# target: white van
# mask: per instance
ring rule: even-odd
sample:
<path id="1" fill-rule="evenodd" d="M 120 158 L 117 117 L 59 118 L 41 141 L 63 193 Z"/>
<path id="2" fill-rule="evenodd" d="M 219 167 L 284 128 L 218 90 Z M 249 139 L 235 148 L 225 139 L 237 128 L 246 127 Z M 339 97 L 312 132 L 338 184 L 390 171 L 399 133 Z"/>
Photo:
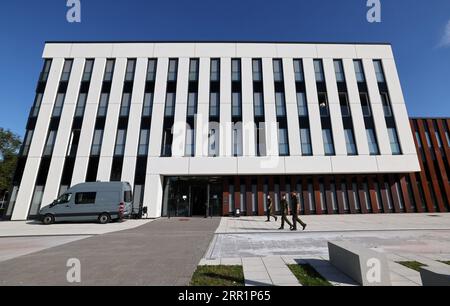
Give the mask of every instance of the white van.
<path id="1" fill-rule="evenodd" d="M 74 186 L 67 191 L 50 205 L 41 209 L 39 213 L 39 220 L 47 225 L 63 221 L 72 221 L 76 222 L 85 221 L 97 221 L 102 224 L 106 224 L 112 221 L 127 217 L 131 214 L 132 208 L 132 189 L 130 184 L 126 182 L 96 182 L 94 183 L 85 183 Z"/>

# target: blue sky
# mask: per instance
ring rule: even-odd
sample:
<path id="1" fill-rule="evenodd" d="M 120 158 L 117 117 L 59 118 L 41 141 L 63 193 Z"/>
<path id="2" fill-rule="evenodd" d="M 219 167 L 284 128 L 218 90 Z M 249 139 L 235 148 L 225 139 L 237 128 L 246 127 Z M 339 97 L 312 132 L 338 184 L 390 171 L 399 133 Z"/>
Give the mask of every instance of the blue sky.
<path id="1" fill-rule="evenodd" d="M 421 1 L 417 0 L 382 0 L 382 23 L 372 25 L 366 21 L 366 0 L 346 0 L 342 1 L 328 0 L 190 0 L 82 0 L 82 24 L 69 24 L 66 20 L 66 0 L 42 0 L 38 1 L 1 1 L 0 8 L 0 114 L 0 125 L 23 136 L 28 113 L 33 101 L 36 82 L 42 66 L 41 58 L 44 42 L 48 40 L 250 40 L 279 41 L 388 42 L 392 43 L 410 116 L 450 116 L 450 0 Z"/>

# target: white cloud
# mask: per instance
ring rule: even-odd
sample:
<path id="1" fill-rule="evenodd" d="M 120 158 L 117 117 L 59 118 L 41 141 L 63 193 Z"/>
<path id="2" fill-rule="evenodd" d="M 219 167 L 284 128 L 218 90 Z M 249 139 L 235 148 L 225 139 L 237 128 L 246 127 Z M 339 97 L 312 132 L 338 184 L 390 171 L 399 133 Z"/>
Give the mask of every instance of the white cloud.
<path id="1" fill-rule="evenodd" d="M 440 45 L 442 47 L 450 47 L 450 20 L 449 20 L 444 31 L 444 34 L 441 40 Z"/>

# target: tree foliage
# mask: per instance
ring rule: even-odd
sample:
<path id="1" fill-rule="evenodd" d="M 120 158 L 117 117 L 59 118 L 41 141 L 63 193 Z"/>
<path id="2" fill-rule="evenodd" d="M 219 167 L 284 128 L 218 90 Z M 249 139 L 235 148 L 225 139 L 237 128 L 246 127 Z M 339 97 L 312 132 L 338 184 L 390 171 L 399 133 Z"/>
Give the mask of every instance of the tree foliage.
<path id="1" fill-rule="evenodd" d="M 0 192 L 8 190 L 11 186 L 14 173 L 17 162 L 18 154 L 21 144 L 21 140 L 19 136 L 8 130 L 0 128 Z"/>

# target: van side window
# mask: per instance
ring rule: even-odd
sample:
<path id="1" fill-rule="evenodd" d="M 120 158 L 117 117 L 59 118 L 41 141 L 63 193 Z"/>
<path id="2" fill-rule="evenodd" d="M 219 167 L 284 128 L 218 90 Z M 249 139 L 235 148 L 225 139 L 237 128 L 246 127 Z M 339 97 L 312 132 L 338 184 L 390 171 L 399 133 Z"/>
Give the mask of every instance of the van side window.
<path id="1" fill-rule="evenodd" d="M 132 202 L 132 192 L 130 191 L 125 191 L 124 194 L 124 202 Z"/>
<path id="2" fill-rule="evenodd" d="M 72 194 L 70 193 L 66 194 L 64 194 L 61 196 L 56 200 L 56 204 L 64 204 L 70 202 L 70 200 L 72 196 Z"/>
<path id="3" fill-rule="evenodd" d="M 80 193 L 76 193 L 75 200 L 75 204 L 95 204 L 96 198 L 96 193 L 94 192 L 84 192 Z"/>

